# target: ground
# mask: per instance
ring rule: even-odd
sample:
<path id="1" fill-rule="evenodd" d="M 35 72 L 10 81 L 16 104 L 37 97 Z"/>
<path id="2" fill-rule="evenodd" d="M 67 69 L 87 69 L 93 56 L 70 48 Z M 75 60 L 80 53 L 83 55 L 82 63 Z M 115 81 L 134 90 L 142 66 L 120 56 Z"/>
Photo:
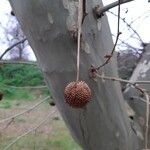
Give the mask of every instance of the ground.
<path id="1" fill-rule="evenodd" d="M 35 131 L 29 134 L 22 138 L 11 147 L 10 150 L 81 150 L 77 144 L 75 143 L 64 123 L 57 110 L 56 113 L 51 116 L 42 126 Z M 48 101 L 47 101 L 32 111 L 29 112 L 17 118 L 10 124 L 9 126 L 8 121 L 4 123 L 0 123 L 0 150 L 2 150 L 18 136 L 27 131 L 31 129 L 40 123 L 49 113 L 53 111 L 57 107 L 53 106 L 53 107 L 49 105 Z M 0 120 L 4 118 L 8 117 L 12 115 L 23 111 L 27 109 L 35 104 L 39 101 L 40 101 L 42 97 L 36 99 L 28 101 L 26 100 L 10 100 L 12 99 L 7 100 L 3 99 L 0 103 Z"/>

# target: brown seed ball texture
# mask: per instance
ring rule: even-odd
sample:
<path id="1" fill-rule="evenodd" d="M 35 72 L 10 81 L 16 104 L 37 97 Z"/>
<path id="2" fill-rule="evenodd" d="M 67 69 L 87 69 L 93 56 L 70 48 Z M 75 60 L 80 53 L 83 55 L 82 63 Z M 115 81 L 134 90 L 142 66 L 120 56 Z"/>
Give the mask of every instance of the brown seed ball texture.
<path id="1" fill-rule="evenodd" d="M 91 91 L 88 85 L 83 81 L 72 81 L 74 82 L 70 82 L 65 88 L 64 92 L 66 103 L 67 103 L 71 106 L 75 108 L 81 108 L 86 105 L 89 101 L 91 96 Z"/>

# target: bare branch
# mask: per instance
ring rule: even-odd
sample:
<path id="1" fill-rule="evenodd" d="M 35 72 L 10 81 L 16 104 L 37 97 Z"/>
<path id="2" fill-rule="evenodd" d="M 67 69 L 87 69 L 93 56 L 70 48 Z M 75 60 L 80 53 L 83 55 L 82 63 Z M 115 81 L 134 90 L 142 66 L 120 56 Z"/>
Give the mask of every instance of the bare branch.
<path id="1" fill-rule="evenodd" d="M 99 11 L 96 16 L 100 18 L 102 15 L 103 17 L 104 12 L 108 11 L 108 10 L 113 8 L 119 5 L 119 3 L 122 4 L 133 1 L 135 0 L 120 0 L 120 3 L 119 0 L 117 1 L 112 3 L 108 5 L 103 7 L 104 8 L 99 9 Z"/>
<path id="2" fill-rule="evenodd" d="M 119 38 L 119 40 L 121 43 L 117 45 L 119 46 L 120 45 L 121 47 L 122 44 L 126 45 L 127 48 L 130 48 L 138 54 L 140 55 L 142 54 L 137 51 L 141 49 L 138 49 L 140 48 L 134 47 L 128 43 L 127 43 Z M 115 35 L 112 34 L 112 36 L 116 37 L 115 36 Z"/>
<path id="3" fill-rule="evenodd" d="M 19 136 L 4 148 L 4 150 L 7 150 L 12 146 L 19 140 L 30 133 L 35 131 L 40 127 L 47 121 L 48 121 L 48 118 L 52 117 L 52 115 L 56 112 L 56 108 L 55 110 L 48 114 L 43 121 L 41 121 L 38 125 L 26 132 Z"/>
<path id="4" fill-rule="evenodd" d="M 117 81 L 130 84 L 131 85 L 141 92 L 143 95 L 145 91 L 146 93 L 147 91 L 146 90 L 140 87 L 139 88 L 139 84 L 150 84 L 150 81 L 144 82 L 146 81 L 131 81 L 119 78 L 106 76 L 98 74 L 97 72 L 97 68 L 95 68 L 92 66 L 91 65 L 90 73 L 90 77 L 94 77 L 92 78 L 98 77 L 102 79 L 103 80 L 107 79 L 105 80 Z"/>
<path id="5" fill-rule="evenodd" d="M 5 51 L 0 57 L 0 61 L 6 53 L 12 49 L 19 44 L 23 43 L 28 39 L 25 38 L 20 41 L 14 44 L 5 50 Z"/>
<path id="6" fill-rule="evenodd" d="M 50 98 L 50 96 L 47 96 L 47 97 L 40 101 L 36 104 L 30 108 L 20 113 L 14 115 L 10 117 L 0 120 L 0 124 L 1 123 L 14 119 L 13 120 L 18 117 L 24 114 L 33 110 L 40 105 Z"/>
<path id="7" fill-rule="evenodd" d="M 135 19 L 130 22 L 130 26 L 131 25 L 137 21 L 138 20 L 144 17 L 145 18 L 149 17 L 150 15 L 149 16 L 150 10 L 149 10 L 147 11 L 146 11 L 139 16 L 135 18 Z M 147 14 L 148 12 L 148 16 Z"/>
<path id="8" fill-rule="evenodd" d="M 120 17 L 120 18 L 132 31 L 136 34 L 142 44 L 143 42 L 143 41 L 140 36 L 135 29 L 133 29 L 131 25 L 124 20 L 126 19 L 124 19 Z M 110 11 L 108 11 L 108 12 L 117 17 L 119 16 L 114 13 Z"/>
<path id="9" fill-rule="evenodd" d="M 132 84 L 150 84 L 150 81 L 131 81 L 119 78 L 115 77 L 104 76 L 99 74 L 96 74 L 96 76 L 101 78 L 104 79 L 109 80 L 122 82 Z"/>
<path id="10" fill-rule="evenodd" d="M 149 103 L 150 99 L 148 93 L 146 92 L 144 92 L 144 94 L 146 101 L 146 111 L 145 118 L 146 116 L 145 130 L 145 150 L 148 150 L 148 138 L 149 124 Z"/>
<path id="11" fill-rule="evenodd" d="M 11 119 L 6 125 L 5 127 L 0 130 L 1 131 L 3 131 L 9 127 L 14 121 L 14 119 Z"/>
<path id="12" fill-rule="evenodd" d="M 118 3 L 119 4 L 118 7 L 118 18 L 117 31 L 117 35 L 115 43 L 112 50 L 110 54 L 105 56 L 106 60 L 103 64 L 98 67 L 97 68 L 98 71 L 99 69 L 107 64 L 108 64 L 112 57 L 114 53 L 117 43 L 119 39 L 120 33 L 121 35 L 120 28 L 120 6 L 121 0 L 119 0 Z"/>

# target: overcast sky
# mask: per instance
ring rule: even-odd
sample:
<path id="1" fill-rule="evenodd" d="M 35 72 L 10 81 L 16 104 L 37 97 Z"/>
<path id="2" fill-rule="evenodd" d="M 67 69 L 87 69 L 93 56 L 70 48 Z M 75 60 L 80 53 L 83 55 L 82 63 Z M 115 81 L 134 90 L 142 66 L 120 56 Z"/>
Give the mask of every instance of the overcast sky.
<path id="1" fill-rule="evenodd" d="M 135 21 L 132 25 L 132 26 L 138 33 L 143 41 L 144 42 L 150 42 L 150 3 L 148 3 L 148 0 L 135 0 L 135 1 L 125 4 L 121 5 L 121 17 L 124 18 L 125 18 L 126 22 L 130 23 L 131 22 L 140 16 L 141 16 L 140 18 Z M 10 14 L 11 8 L 8 1 L 6 0 L 0 0 L 0 24 L 5 27 L 7 24 L 10 18 Z M 123 40 L 128 43 L 132 45 L 132 46 L 139 47 L 140 42 L 139 41 L 132 38 L 128 39 L 131 34 L 131 29 L 130 31 L 122 21 L 121 23 L 121 27 L 120 32 L 121 30 L 122 34 L 120 37 L 122 41 Z M 117 27 L 117 17 L 109 13 L 107 13 L 108 16 L 111 29 L 113 35 L 116 35 Z M 5 35 L 2 28 L 0 26 L 0 53 L 1 53 L 8 47 L 7 42 L 4 42 L 5 36 Z M 116 0 L 103 0 L 104 4 L 106 5 Z M 117 7 L 114 8 L 109 11 L 113 11 L 116 15 L 117 13 Z M 128 9 L 128 13 L 126 13 L 127 11 Z M 35 59 L 34 57 L 31 58 Z"/>
<path id="2" fill-rule="evenodd" d="M 121 5 L 121 17 L 124 18 L 125 18 L 126 22 L 130 23 L 131 22 L 137 18 L 141 16 L 141 18 L 137 19 L 132 25 L 132 26 L 138 33 L 141 37 L 141 39 L 145 42 L 150 42 L 150 29 L 149 31 L 150 23 L 150 3 L 148 3 L 148 0 L 135 0 L 132 2 Z M 109 13 L 107 13 L 109 18 L 110 25 L 112 32 L 113 33 L 117 33 L 115 32 L 116 28 L 115 28 L 117 25 L 117 18 L 113 18 L 115 17 Z M 123 34 L 119 37 L 122 38 L 124 40 L 128 38 L 130 35 L 131 34 L 126 27 L 124 23 L 121 23 L 121 31 Z M 117 7 L 114 8 L 109 11 L 112 11 L 116 13 L 117 15 Z M 110 0 L 102 0 L 106 3 L 104 4 L 109 4 L 110 2 Z M 128 13 L 126 13 L 126 10 L 128 10 Z M 132 41 L 131 39 L 131 43 L 132 45 Z"/>

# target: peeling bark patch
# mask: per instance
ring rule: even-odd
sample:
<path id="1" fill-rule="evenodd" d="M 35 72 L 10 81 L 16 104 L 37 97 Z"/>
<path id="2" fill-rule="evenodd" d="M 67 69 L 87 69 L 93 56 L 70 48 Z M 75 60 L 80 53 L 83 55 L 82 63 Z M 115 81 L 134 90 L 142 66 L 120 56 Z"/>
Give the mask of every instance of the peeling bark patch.
<path id="1" fill-rule="evenodd" d="M 48 12 L 48 20 L 50 24 L 53 24 L 54 23 L 53 18 L 50 12 Z"/>
<path id="2" fill-rule="evenodd" d="M 140 74 L 142 78 L 145 78 L 146 76 L 147 71 L 150 69 L 150 60 L 149 63 L 146 59 L 141 65 Z"/>
<path id="3" fill-rule="evenodd" d="M 101 29 L 101 20 L 99 18 L 97 21 L 97 25 L 99 32 Z"/>
<path id="4" fill-rule="evenodd" d="M 69 14 L 67 18 L 66 23 L 68 30 L 71 31 L 76 25 L 77 27 L 77 14 L 78 2 L 76 2 L 72 0 L 63 0 L 63 2 L 64 8 L 68 10 Z"/>
<path id="5" fill-rule="evenodd" d="M 68 2 L 69 4 L 68 0 L 63 0 L 63 4 L 65 9 L 68 9 Z"/>
<path id="6" fill-rule="evenodd" d="M 134 81 L 137 79 L 139 78 L 137 77 L 145 78 L 147 74 L 147 73 L 150 69 L 150 61 L 144 60 L 142 64 L 141 62 L 136 69 L 133 76 L 132 76 L 131 80 Z"/>
<path id="7" fill-rule="evenodd" d="M 116 137 L 119 138 L 120 134 L 119 132 L 116 132 Z"/>
<path id="8" fill-rule="evenodd" d="M 139 119 L 139 122 L 142 127 L 143 127 L 145 123 L 145 119 L 142 117 L 137 118 Z"/>
<path id="9" fill-rule="evenodd" d="M 90 47 L 88 43 L 83 41 L 82 43 L 81 41 L 81 49 L 84 51 L 88 54 L 90 54 Z"/>

